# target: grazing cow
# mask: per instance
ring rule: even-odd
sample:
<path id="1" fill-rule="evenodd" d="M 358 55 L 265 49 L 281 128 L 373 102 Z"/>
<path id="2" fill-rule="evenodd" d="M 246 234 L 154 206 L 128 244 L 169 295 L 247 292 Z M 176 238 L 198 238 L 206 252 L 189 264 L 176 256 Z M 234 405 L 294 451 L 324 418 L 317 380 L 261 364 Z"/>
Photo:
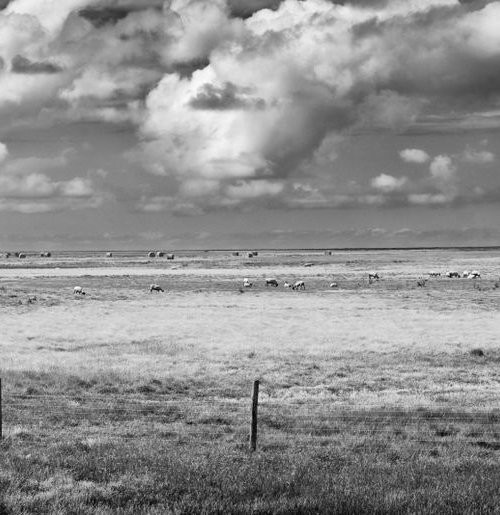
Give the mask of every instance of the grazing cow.
<path id="1" fill-rule="evenodd" d="M 249 252 L 248 254 L 248 258 L 252 258 L 254 257 L 254 253 L 253 252 Z"/>
<path id="2" fill-rule="evenodd" d="M 41 252 L 40 255 L 40 257 L 51 257 L 51 253 L 46 251 L 45 252 Z"/>
<path id="3" fill-rule="evenodd" d="M 440 277 L 441 275 L 441 273 L 439 272 L 430 272 L 429 275 L 429 277 Z"/>
<path id="4" fill-rule="evenodd" d="M 109 258 L 113 256 L 114 255 L 110 252 L 107 252 L 106 254 L 107 255 L 105 256 Z"/>
<path id="5" fill-rule="evenodd" d="M 10 252 L 6 252 L 5 254 L 5 258 L 9 258 L 11 255 L 11 253 Z"/>
<path id="6" fill-rule="evenodd" d="M 460 278 L 460 273 L 457 271 L 447 271 L 445 275 L 448 278 Z"/>
<path id="7" fill-rule="evenodd" d="M 165 254 L 163 253 L 165 252 L 159 251 L 156 252 L 156 257 L 164 257 Z"/>
<path id="8" fill-rule="evenodd" d="M 292 288 L 292 284 L 291 284 L 286 281 L 285 281 L 283 285 L 286 288 Z"/>
<path id="9" fill-rule="evenodd" d="M 253 285 L 251 281 L 247 278 L 244 278 L 243 281 L 243 287 L 248 288 L 252 287 Z"/>
<path id="10" fill-rule="evenodd" d="M 306 264 L 305 262 L 303 266 L 306 267 L 312 267 L 313 265 L 313 263 L 311 262 L 307 262 Z"/>
<path id="11" fill-rule="evenodd" d="M 468 278 L 471 272 L 467 270 L 464 270 L 462 273 L 462 278 Z"/>
<path id="12" fill-rule="evenodd" d="M 155 253 L 154 251 L 150 251 L 148 254 L 148 258 L 154 258 L 156 254 Z"/>
<path id="13" fill-rule="evenodd" d="M 333 283 L 330 283 L 330 288 L 337 288 L 338 286 L 339 285 L 335 282 L 331 282 Z"/>
<path id="14" fill-rule="evenodd" d="M 279 285 L 278 280 L 274 278 L 267 278 L 266 281 L 266 287 L 271 286 L 278 287 Z"/>
<path id="15" fill-rule="evenodd" d="M 425 287 L 426 285 L 427 279 L 423 278 L 424 277 L 419 277 L 419 279 L 417 281 L 417 286 L 420 287 Z"/>
<path id="16" fill-rule="evenodd" d="M 81 286 L 75 286 L 72 293 L 80 295 L 84 295 L 86 294 Z"/>
<path id="17" fill-rule="evenodd" d="M 18 258 L 23 259 L 25 259 L 26 258 L 26 254 L 22 252 L 20 252 L 19 251 Z"/>
<path id="18" fill-rule="evenodd" d="M 479 271 L 477 271 L 473 270 L 473 272 L 472 270 L 468 276 L 469 279 L 477 279 L 481 278 L 481 275 Z"/>
<path id="19" fill-rule="evenodd" d="M 164 292 L 164 291 L 159 285 L 154 283 L 150 285 L 150 293 L 154 291 L 157 292 Z"/>
<path id="20" fill-rule="evenodd" d="M 369 281 L 374 280 L 379 280 L 380 278 L 378 272 L 374 272 L 376 273 L 368 273 L 368 277 Z"/>
<path id="21" fill-rule="evenodd" d="M 166 259 L 169 260 L 174 260 L 174 256 L 175 257 L 173 253 L 168 253 L 170 254 L 166 254 Z"/>
<path id="22" fill-rule="evenodd" d="M 297 290 L 301 289 L 305 290 L 305 285 L 304 281 L 300 280 L 298 281 L 296 281 L 292 287 L 293 290 Z"/>
<path id="23" fill-rule="evenodd" d="M 235 256 L 236 257 L 240 255 L 239 252 L 232 252 L 232 256 Z"/>

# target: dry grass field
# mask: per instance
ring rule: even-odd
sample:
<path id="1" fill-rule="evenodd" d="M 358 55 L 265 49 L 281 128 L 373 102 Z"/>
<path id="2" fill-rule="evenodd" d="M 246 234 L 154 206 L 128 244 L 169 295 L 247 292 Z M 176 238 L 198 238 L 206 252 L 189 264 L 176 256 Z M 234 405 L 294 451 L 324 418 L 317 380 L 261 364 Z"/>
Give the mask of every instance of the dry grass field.
<path id="1" fill-rule="evenodd" d="M 0 443 L 0 514 L 284 513 L 500 513 L 500 249 L 448 250 L 335 251 L 330 255 L 319 252 L 260 252 L 257 257 L 232 256 L 230 252 L 186 253 L 173 261 L 123 253 L 107 259 L 94 255 L 0 260 L 0 374 L 3 385 L 3 439 Z M 258 451 L 248 453 L 252 380 L 261 380 Z M 421 288 L 416 279 L 433 271 L 480 269 L 481 280 L 432 278 Z M 282 288 L 283 281 L 305 280 L 304 292 Z M 265 287 L 265 277 L 277 277 L 280 287 Z M 149 293 L 150 283 L 160 283 L 165 293 Z M 382 279 L 369 284 L 367 272 L 377 271 Z M 75 285 L 83 286 L 86 296 L 73 295 Z M 253 288 L 241 288 L 244 276 L 253 282 Z"/>

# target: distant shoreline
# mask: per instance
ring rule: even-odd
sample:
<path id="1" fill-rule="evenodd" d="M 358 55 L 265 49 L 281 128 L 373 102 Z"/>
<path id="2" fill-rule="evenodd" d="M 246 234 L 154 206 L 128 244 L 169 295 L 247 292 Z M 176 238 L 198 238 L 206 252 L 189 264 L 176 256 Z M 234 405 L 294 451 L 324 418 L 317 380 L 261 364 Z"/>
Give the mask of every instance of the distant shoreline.
<path id="1" fill-rule="evenodd" d="M 155 250 L 163 250 L 174 253 L 198 253 L 221 252 L 246 252 L 254 250 L 261 252 L 329 252 L 378 251 L 414 251 L 437 250 L 477 251 L 500 250 L 500 245 L 496 245 L 486 246 L 483 245 L 479 246 L 430 246 L 408 247 L 323 247 L 297 248 L 276 248 L 254 247 L 221 248 L 201 249 L 178 249 L 155 247 Z M 31 254 L 35 253 L 37 254 L 47 249 L 56 254 L 79 254 L 86 253 L 90 254 L 110 252 L 120 254 L 129 253 L 134 254 L 147 253 L 151 251 L 153 247 L 142 249 L 84 249 L 72 250 L 68 249 L 60 250 L 51 250 L 49 246 L 37 249 L 26 249 L 21 247 L 18 249 L 1 249 L 0 253 L 20 251 Z"/>

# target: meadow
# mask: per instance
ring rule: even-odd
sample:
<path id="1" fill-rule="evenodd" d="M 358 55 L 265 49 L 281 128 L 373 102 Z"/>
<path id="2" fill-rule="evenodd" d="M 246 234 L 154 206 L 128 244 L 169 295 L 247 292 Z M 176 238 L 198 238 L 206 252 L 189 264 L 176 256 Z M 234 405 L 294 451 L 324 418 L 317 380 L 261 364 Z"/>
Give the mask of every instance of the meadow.
<path id="1" fill-rule="evenodd" d="M 261 252 L 254 258 L 223 251 L 179 254 L 173 261 L 136 254 L 116 254 L 109 259 L 94 254 L 0 259 L 0 376 L 2 380 L 3 438 L 0 444 L 0 514 L 284 513 L 500 513 L 500 249 L 440 249 L 431 250 L 313 251 Z M 248 452 L 252 382 L 260 379 L 258 451 Z M 480 269 L 481 279 L 430 278 L 423 288 L 417 285 L 417 277 L 450 270 Z M 283 289 L 283 281 L 305 280 L 305 291 Z M 280 287 L 265 287 L 265 277 L 277 277 Z M 149 293 L 150 283 L 160 283 L 165 293 Z M 379 271 L 380 281 L 368 282 L 367 272 Z M 73 295 L 75 285 L 84 287 L 85 296 Z M 253 288 L 242 288 L 243 277 L 251 278 Z"/>

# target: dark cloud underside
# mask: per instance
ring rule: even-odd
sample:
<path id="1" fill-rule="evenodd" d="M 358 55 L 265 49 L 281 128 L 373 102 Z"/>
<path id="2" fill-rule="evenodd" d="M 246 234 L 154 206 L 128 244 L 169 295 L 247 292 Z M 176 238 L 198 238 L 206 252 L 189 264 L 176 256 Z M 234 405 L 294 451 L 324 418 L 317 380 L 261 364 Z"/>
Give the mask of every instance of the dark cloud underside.
<path id="1" fill-rule="evenodd" d="M 111 7 L 107 8 L 89 8 L 83 9 L 79 11 L 79 15 L 86 20 L 91 22 L 94 26 L 98 28 L 108 24 L 113 24 L 126 17 L 130 12 L 130 10 L 125 8 L 114 8 Z"/>
<path id="2" fill-rule="evenodd" d="M 250 16 L 257 11 L 264 9 L 277 9 L 282 2 L 282 0 L 228 0 L 228 3 L 232 16 L 237 17 L 246 18 Z"/>
<path id="3" fill-rule="evenodd" d="M 41 62 L 32 61 L 27 58 L 20 55 L 16 55 L 12 60 L 12 72 L 20 74 L 53 74 L 58 73 L 62 71 L 61 67 L 55 64 L 48 61 L 39 61 Z"/>
<path id="4" fill-rule="evenodd" d="M 265 100 L 258 98 L 248 98 L 239 94 L 238 90 L 234 84 L 228 82 L 222 88 L 218 88 L 210 84 L 205 84 L 194 98 L 188 103 L 193 109 L 208 110 L 250 109 L 263 109 L 265 106 Z"/>
<path id="5" fill-rule="evenodd" d="M 80 16 L 93 24 L 97 29 L 106 25 L 113 25 L 126 17 L 131 13 L 148 9 L 161 9 L 163 4 L 162 0 L 124 1 L 114 0 L 116 1 L 104 1 L 97 4 L 93 4 L 79 11 Z"/>

